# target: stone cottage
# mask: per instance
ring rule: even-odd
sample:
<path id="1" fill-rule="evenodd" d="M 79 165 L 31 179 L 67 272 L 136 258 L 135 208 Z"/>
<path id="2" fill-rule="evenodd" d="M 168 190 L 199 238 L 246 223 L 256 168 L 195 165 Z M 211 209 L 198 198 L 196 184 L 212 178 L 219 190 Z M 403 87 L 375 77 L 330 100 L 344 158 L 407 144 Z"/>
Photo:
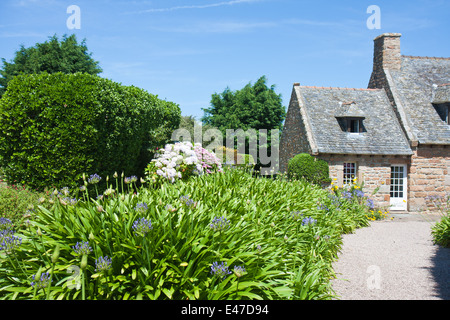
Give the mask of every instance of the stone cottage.
<path id="1" fill-rule="evenodd" d="M 367 194 L 379 189 L 373 198 L 377 206 L 386 207 L 393 211 L 419 211 L 427 209 L 427 196 L 444 196 L 450 192 L 450 58 L 402 56 L 400 49 L 400 33 L 386 33 L 374 38 L 374 49 L 373 70 L 367 89 L 301 86 L 298 82 L 294 84 L 291 98 L 280 142 L 280 171 L 286 172 L 289 159 L 300 153 L 308 153 L 329 163 L 331 177 L 340 185 L 351 183 L 353 178 L 363 181 Z"/>

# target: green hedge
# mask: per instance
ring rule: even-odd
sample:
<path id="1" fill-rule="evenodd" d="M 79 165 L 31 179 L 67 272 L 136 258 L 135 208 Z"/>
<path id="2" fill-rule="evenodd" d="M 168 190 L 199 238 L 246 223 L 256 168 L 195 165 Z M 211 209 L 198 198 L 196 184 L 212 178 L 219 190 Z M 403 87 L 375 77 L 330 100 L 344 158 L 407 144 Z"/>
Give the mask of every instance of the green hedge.
<path id="1" fill-rule="evenodd" d="M 38 74 L 17 76 L 9 83 L 7 92 L 0 101 L 0 166 L 4 168 L 5 177 L 10 181 L 16 181 L 36 188 L 72 186 L 75 181 L 79 181 L 83 173 L 90 174 L 96 173 L 102 176 L 112 175 L 115 171 L 129 175 L 143 175 L 144 168 L 151 159 L 155 148 L 164 144 L 170 137 L 171 132 L 178 127 L 181 115 L 179 107 L 174 103 L 161 100 L 144 90 L 131 86 L 124 86 L 113 81 L 84 73 L 68 74 L 58 73 L 52 74 L 42 73 Z"/>
<path id="2" fill-rule="evenodd" d="M 304 179 L 310 182 L 318 185 L 327 184 L 331 182 L 329 175 L 329 167 L 327 162 L 323 160 L 314 158 L 314 157 L 306 153 L 302 153 L 295 156 L 289 160 L 288 165 L 288 177 L 295 179 Z"/>

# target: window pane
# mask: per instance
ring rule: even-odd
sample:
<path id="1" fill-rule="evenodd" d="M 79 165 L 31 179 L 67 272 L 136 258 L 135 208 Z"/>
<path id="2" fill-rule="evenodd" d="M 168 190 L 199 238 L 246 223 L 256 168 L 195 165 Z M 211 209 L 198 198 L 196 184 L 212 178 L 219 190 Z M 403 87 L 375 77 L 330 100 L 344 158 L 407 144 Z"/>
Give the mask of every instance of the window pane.
<path id="1" fill-rule="evenodd" d="M 343 174 L 343 180 L 344 184 L 351 184 L 353 179 L 356 177 L 356 164 L 354 163 L 344 163 L 343 166 L 344 167 Z"/>

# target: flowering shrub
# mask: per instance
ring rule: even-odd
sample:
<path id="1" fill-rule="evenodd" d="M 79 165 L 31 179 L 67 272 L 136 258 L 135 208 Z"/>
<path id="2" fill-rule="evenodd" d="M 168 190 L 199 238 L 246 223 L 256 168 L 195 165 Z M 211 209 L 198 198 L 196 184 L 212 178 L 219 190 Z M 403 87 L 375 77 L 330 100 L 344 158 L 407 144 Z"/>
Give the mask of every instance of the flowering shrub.
<path id="1" fill-rule="evenodd" d="M 339 187 L 332 181 L 327 195 L 328 196 L 318 203 L 318 209 L 327 214 L 333 216 L 341 222 L 342 232 L 346 233 L 353 232 L 355 228 L 368 225 L 369 220 L 380 219 L 386 217 L 385 215 L 374 215 L 374 204 L 372 199 L 363 192 L 363 183 L 358 185 L 357 179 L 353 179 L 353 183 Z M 350 221 L 354 221 L 353 225 Z"/>
<path id="2" fill-rule="evenodd" d="M 147 180 L 154 183 L 160 183 L 163 181 L 168 181 L 172 183 L 179 179 L 186 180 L 190 177 L 195 175 L 208 174 L 222 170 L 220 161 L 214 153 L 205 149 L 199 144 L 194 145 L 189 142 L 178 142 L 174 144 L 168 144 L 156 154 L 156 158 L 149 163 L 146 169 Z"/>

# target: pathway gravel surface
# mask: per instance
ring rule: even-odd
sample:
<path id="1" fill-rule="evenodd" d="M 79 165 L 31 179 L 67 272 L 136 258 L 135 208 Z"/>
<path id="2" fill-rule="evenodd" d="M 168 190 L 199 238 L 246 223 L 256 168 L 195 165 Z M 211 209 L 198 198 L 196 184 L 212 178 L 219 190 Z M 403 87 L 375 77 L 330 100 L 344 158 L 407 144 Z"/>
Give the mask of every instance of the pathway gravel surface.
<path id="1" fill-rule="evenodd" d="M 392 214 L 393 220 L 373 221 L 370 227 L 357 229 L 353 234 L 347 234 L 343 236 L 343 246 L 337 261 L 332 264 L 337 278 L 331 281 L 339 300 L 450 300 L 450 248 L 446 248 L 433 244 L 430 227 L 440 219 L 440 214 L 430 214 L 408 213 L 406 214 Z"/>

